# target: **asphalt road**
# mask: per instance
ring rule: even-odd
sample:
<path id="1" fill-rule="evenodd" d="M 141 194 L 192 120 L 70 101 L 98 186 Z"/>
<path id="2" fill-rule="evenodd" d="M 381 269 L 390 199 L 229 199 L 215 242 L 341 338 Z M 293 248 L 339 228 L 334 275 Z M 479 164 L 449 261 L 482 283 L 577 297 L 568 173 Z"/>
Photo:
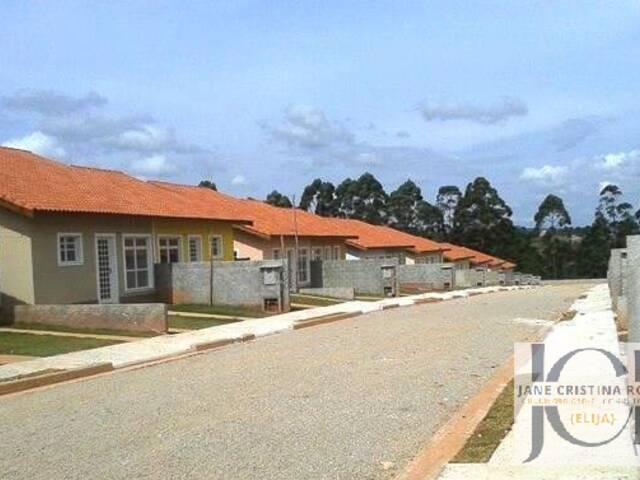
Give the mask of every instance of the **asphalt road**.
<path id="1" fill-rule="evenodd" d="M 182 360 L 64 385 L 18 396 L 0 398 L 0 478 L 39 479 L 133 478 L 294 479 L 391 479 L 417 452 L 423 444 L 492 373 L 511 354 L 513 343 L 531 336 L 541 327 L 515 318 L 554 319 L 590 286 L 586 285 L 563 285 L 522 291 L 502 292 L 446 302 L 389 310 L 317 327 L 284 333 Z"/>

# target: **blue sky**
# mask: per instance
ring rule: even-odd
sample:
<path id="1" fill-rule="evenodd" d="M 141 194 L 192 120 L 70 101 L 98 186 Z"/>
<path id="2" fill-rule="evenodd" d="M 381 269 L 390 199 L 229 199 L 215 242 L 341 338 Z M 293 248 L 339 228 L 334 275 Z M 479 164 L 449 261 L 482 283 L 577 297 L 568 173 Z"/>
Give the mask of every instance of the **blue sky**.
<path id="1" fill-rule="evenodd" d="M 0 143 L 31 149 L 67 162 L 123 169 L 138 176 L 194 183 L 205 177 L 215 180 L 220 189 L 241 196 L 263 197 L 274 188 L 295 195 L 316 176 L 336 182 L 371 170 L 390 191 L 409 177 L 419 183 L 427 200 L 433 200 L 439 185 L 456 184 L 462 188 L 477 175 L 487 176 L 514 210 L 514 221 L 527 225 L 547 192 L 562 195 L 576 224 L 590 223 L 602 183 L 618 183 L 633 205 L 640 208 L 640 1 L 420 1 L 215 1 L 74 1 L 38 2 L 7 0 L 0 5 L 3 22 L 0 38 Z"/>

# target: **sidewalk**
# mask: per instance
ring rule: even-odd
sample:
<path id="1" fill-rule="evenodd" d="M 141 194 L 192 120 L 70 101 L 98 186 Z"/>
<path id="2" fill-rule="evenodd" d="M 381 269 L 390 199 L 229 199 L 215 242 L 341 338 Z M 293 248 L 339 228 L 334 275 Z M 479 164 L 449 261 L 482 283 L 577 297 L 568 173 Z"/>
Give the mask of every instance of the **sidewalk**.
<path id="1" fill-rule="evenodd" d="M 518 435 L 513 430 L 509 432 L 486 464 L 448 464 L 438 478 L 442 480 L 479 479 L 630 479 L 640 478 L 640 464 L 634 450 L 630 425 L 614 440 L 604 445 L 589 449 L 575 445 L 562 438 L 546 423 L 544 429 L 544 446 L 541 455 L 530 463 L 523 464 L 524 456 L 519 455 Z M 571 345 L 584 344 L 619 354 L 619 344 L 608 288 L 605 284 L 591 288 L 586 297 L 575 302 L 572 307 L 577 313 L 572 320 L 556 323 L 544 341 L 547 353 L 552 358 L 563 355 Z M 568 362 L 562 373 L 563 382 L 579 385 L 605 385 L 614 382 L 624 387 L 623 381 L 613 376 L 611 366 L 605 362 L 596 364 L 590 362 L 586 369 L 583 361 Z M 531 425 L 531 408 L 522 408 L 518 414 L 518 425 Z M 622 405 L 609 407 L 611 411 L 623 418 L 628 414 L 628 408 Z"/>
<path id="2" fill-rule="evenodd" d="M 375 302 L 353 301 L 324 307 L 320 307 L 262 318 L 243 321 L 172 335 L 158 336 L 137 341 L 32 360 L 0 366 L 0 381 L 23 375 L 32 375 L 38 372 L 52 369 L 63 370 L 89 367 L 98 364 L 111 363 L 115 369 L 146 363 L 195 352 L 198 345 L 227 340 L 240 341 L 248 335 L 260 337 L 294 329 L 295 324 L 303 321 L 335 314 L 357 313 L 361 314 L 397 306 L 412 305 L 417 301 L 432 300 L 445 300 L 479 294 L 507 290 L 527 289 L 535 287 L 499 287 L 495 286 L 440 293 L 430 293 L 398 298 L 390 298 Z"/>

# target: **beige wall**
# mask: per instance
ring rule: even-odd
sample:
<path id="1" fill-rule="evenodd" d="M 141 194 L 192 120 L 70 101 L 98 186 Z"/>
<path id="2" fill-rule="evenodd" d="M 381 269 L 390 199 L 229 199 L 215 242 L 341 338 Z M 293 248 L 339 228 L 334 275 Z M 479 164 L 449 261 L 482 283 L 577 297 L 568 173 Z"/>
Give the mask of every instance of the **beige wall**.
<path id="1" fill-rule="evenodd" d="M 34 302 L 33 269 L 31 243 L 32 219 L 10 211 L 0 207 L 0 310 L 9 310 L 13 305 L 26 303 L 30 304 Z"/>
<path id="2" fill-rule="evenodd" d="M 442 253 L 429 253 L 415 254 L 407 253 L 406 260 L 406 264 L 434 263 L 444 263 L 444 259 Z"/>
<path id="3" fill-rule="evenodd" d="M 369 258 L 398 258 L 400 264 L 404 264 L 406 260 L 407 254 L 406 250 L 403 248 L 375 249 L 361 250 L 353 248 L 349 248 L 347 255 L 347 259 L 353 260 Z"/>
<path id="4" fill-rule="evenodd" d="M 234 247 L 238 254 L 238 258 L 247 258 L 251 260 L 268 260 L 274 258 L 274 250 L 282 250 L 282 242 L 284 242 L 285 251 L 296 249 L 296 242 L 294 237 L 284 237 L 282 241 L 279 237 L 273 237 L 268 240 L 236 229 L 234 239 Z M 337 250 L 337 259 L 344 260 L 346 255 L 346 247 L 343 238 L 327 237 L 298 237 L 298 249 L 306 249 L 308 253 L 307 258 L 307 267 L 310 273 L 310 261 L 314 259 L 314 251 L 322 249 L 322 259 L 327 259 L 326 255 L 330 254 L 329 259 L 336 259 L 336 248 Z M 310 284 L 310 274 L 307 282 L 299 282 L 298 286 L 304 286 Z M 286 253 L 281 253 L 281 258 L 286 258 Z M 293 275 L 292 269 L 289 275 Z"/>
<path id="5" fill-rule="evenodd" d="M 116 258 L 120 299 L 120 303 L 153 299 L 153 290 L 130 293 L 125 292 L 123 245 L 122 234 L 151 234 L 151 219 L 142 217 L 106 215 L 55 214 L 37 214 L 34 219 L 33 252 L 35 304 L 80 303 L 97 302 L 97 287 L 95 253 L 95 233 L 116 233 Z M 58 233 L 82 233 L 83 251 L 83 265 L 58 266 Z"/>
<path id="6" fill-rule="evenodd" d="M 238 258 L 248 258 L 251 260 L 264 260 L 273 259 L 273 253 L 275 249 L 281 250 L 281 242 L 280 237 L 273 237 L 269 240 L 237 230 L 235 234 L 234 248 L 238 253 Z M 326 247 L 331 247 L 333 256 L 333 247 L 339 247 L 339 259 L 344 259 L 346 254 L 346 248 L 343 239 L 339 238 L 307 237 L 299 237 L 298 244 L 300 248 L 307 248 L 311 252 L 315 248 L 322 248 L 324 253 Z M 296 248 L 296 243 L 294 237 L 284 237 L 285 250 Z"/>

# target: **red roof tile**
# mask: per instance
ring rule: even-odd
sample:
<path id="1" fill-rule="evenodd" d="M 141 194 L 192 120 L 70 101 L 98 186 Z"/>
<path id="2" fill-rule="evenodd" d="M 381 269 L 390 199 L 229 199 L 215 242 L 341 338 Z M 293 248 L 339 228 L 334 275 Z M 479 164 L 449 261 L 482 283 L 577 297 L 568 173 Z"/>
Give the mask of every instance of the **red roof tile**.
<path id="1" fill-rule="evenodd" d="M 357 235 L 357 239 L 351 240 L 347 242 L 354 247 L 363 250 L 381 248 L 393 248 L 406 249 L 418 253 L 438 252 L 446 249 L 438 243 L 422 237 L 418 237 L 389 227 L 372 225 L 362 221 L 351 219 L 332 219 L 341 231 Z"/>
<path id="2" fill-rule="evenodd" d="M 168 191 L 151 182 L 146 182 L 118 171 L 67 165 L 40 156 L 27 151 L 12 148 L 0 147 L 0 203 L 31 214 L 35 211 L 116 214 L 184 218 L 194 218 L 240 222 L 250 222 L 249 219 L 233 211 L 228 204 L 220 200 L 214 195 L 210 195 L 211 201 L 197 202 L 177 192 Z"/>
<path id="3" fill-rule="evenodd" d="M 475 265 L 485 265 L 496 268 L 514 268 L 515 264 L 493 256 L 465 247 L 460 246 L 449 243 L 443 243 L 441 244 L 451 249 L 444 253 L 445 260 L 454 261 L 468 260 Z"/>
<path id="4" fill-rule="evenodd" d="M 193 187 L 157 182 L 153 183 L 167 189 L 179 192 L 187 196 L 195 202 L 205 201 L 210 195 L 215 194 L 229 204 L 229 208 L 238 215 L 251 220 L 252 226 L 238 226 L 238 228 L 248 233 L 266 237 L 275 236 L 292 236 L 296 235 L 307 237 L 311 236 L 320 237 L 342 237 L 347 238 L 356 236 L 351 234 L 337 231 L 334 224 L 329 219 L 298 209 L 276 207 L 261 201 L 249 199 L 238 199 L 201 187 Z"/>

